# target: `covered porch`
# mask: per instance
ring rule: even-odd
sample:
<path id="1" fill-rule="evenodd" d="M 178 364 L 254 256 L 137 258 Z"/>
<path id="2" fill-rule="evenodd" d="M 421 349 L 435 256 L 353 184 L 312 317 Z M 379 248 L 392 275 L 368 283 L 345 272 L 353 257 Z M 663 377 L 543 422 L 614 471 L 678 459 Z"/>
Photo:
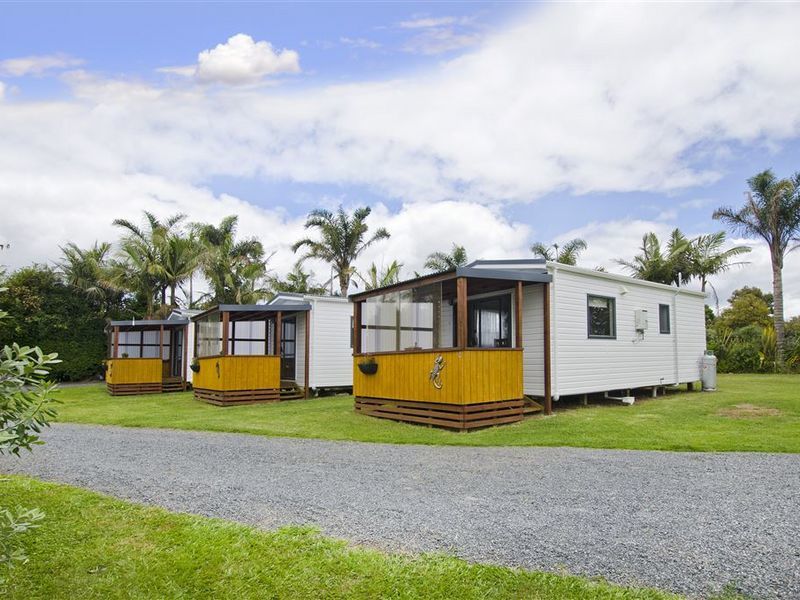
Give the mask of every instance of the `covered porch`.
<path id="1" fill-rule="evenodd" d="M 127 395 L 184 391 L 186 387 L 186 343 L 189 321 L 184 319 L 168 320 L 112 321 L 109 326 L 109 357 L 106 363 L 105 379 L 108 392 L 112 395 Z"/>
<path id="2" fill-rule="evenodd" d="M 219 305 L 192 318 L 196 325 L 193 386 L 195 398 L 217 405 L 230 405 L 298 399 L 308 396 L 309 330 L 308 325 L 310 306 L 306 303 L 273 305 Z"/>
<path id="3" fill-rule="evenodd" d="M 448 272 L 431 275 L 351 296 L 354 306 L 354 382 L 355 410 L 369 416 L 457 429 L 470 429 L 519 421 L 528 409 L 550 411 L 550 366 L 549 287 L 551 278 L 545 269 L 492 268 L 483 265 L 461 267 Z M 523 393 L 523 289 L 526 285 L 540 287 L 545 303 L 543 348 L 545 357 L 543 406 L 526 400 Z"/>

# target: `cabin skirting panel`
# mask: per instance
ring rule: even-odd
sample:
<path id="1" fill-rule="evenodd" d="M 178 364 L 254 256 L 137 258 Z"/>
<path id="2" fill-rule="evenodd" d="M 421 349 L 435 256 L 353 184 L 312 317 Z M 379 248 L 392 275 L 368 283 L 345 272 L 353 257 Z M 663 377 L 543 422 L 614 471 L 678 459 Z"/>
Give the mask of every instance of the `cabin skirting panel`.
<path id="1" fill-rule="evenodd" d="M 369 416 L 416 424 L 422 424 L 457 430 L 475 429 L 519 421 L 523 420 L 523 399 L 464 405 L 359 397 L 355 397 L 355 411 Z"/>
<path id="2" fill-rule="evenodd" d="M 228 406 L 258 403 L 277 402 L 304 398 L 305 394 L 302 388 L 295 388 L 244 390 L 214 390 L 199 388 L 194 388 L 194 398 L 219 406 Z"/>
<path id="3" fill-rule="evenodd" d="M 117 396 L 151 394 L 158 394 L 162 393 L 162 382 L 155 382 L 153 383 L 141 383 L 115 384 L 107 383 L 107 390 L 110 395 Z"/>

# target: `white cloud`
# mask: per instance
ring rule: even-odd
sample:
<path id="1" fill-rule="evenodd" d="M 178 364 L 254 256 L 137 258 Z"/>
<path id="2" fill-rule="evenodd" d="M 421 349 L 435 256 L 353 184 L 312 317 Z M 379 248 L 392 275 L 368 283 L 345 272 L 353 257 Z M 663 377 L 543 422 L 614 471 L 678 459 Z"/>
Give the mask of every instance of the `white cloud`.
<path id="1" fill-rule="evenodd" d="M 285 73 L 300 73 L 299 55 L 296 51 L 284 49 L 277 52 L 268 41 L 254 41 L 251 36 L 240 33 L 229 38 L 227 42 L 199 53 L 197 65 L 190 66 L 164 67 L 158 71 L 185 76 L 192 76 L 202 83 L 221 83 L 235 85 L 256 83 L 268 76 Z"/>
<path id="2" fill-rule="evenodd" d="M 43 75 L 46 71 L 70 68 L 83 64 L 81 59 L 74 58 L 64 54 L 53 54 L 51 55 L 37 55 L 7 59 L 0 61 L 0 74 L 13 77 L 19 77 L 27 75 Z"/>
<path id="3" fill-rule="evenodd" d="M 340 36 L 339 40 L 341 44 L 352 47 L 359 48 L 376 49 L 381 47 L 381 44 L 375 41 L 361 37 L 357 38 L 341 37 Z"/>
<path id="4" fill-rule="evenodd" d="M 476 45 L 482 38 L 481 34 L 470 32 L 459 32 L 450 27 L 430 29 L 414 37 L 404 44 L 403 49 L 408 52 L 430 55 L 440 54 L 465 48 Z"/>
<path id="5" fill-rule="evenodd" d="M 410 29 L 422 29 L 439 27 L 457 24 L 467 24 L 473 21 L 468 17 L 443 16 L 445 17 L 420 17 L 402 21 L 398 24 L 401 28 Z"/>
<path id="6" fill-rule="evenodd" d="M 367 250 L 359 264 L 363 268 L 373 261 L 378 265 L 387 264 L 396 259 L 403 264 L 402 278 L 410 278 L 415 271 L 424 272 L 423 265 L 428 254 L 435 251 L 450 251 L 454 243 L 464 246 L 470 259 L 519 257 L 528 254 L 527 248 L 530 229 L 527 225 L 509 222 L 497 210 L 476 203 L 446 201 L 434 203 L 420 203 L 406 204 L 394 214 L 384 205 L 375 206 L 368 222 L 372 230 L 383 225 L 390 231 L 391 238 Z"/>
<path id="7" fill-rule="evenodd" d="M 717 202 L 713 199 L 709 198 L 698 198 L 690 200 L 681 203 L 680 208 L 685 208 L 698 210 L 701 209 L 705 209 L 713 205 Z"/>
<path id="8" fill-rule="evenodd" d="M 401 29 L 406 29 L 418 32 L 404 44 L 403 49 L 408 52 L 431 55 L 460 50 L 478 44 L 483 37 L 475 28 L 475 21 L 473 17 L 456 17 L 452 16 L 436 17 L 428 17 L 423 16 L 403 21 L 398 24 Z"/>
<path id="9" fill-rule="evenodd" d="M 4 82 L 0 81 L 0 101 L 1 101 L 5 98 L 6 85 Z"/>
<path id="10" fill-rule="evenodd" d="M 229 196 L 214 197 L 202 187 L 214 176 L 262 178 L 292 182 L 365 186 L 377 193 L 406 201 L 400 215 L 385 214 L 403 240 L 405 223 L 415 224 L 405 246 L 382 246 L 385 256 L 417 265 L 428 251 L 464 241 L 473 256 L 525 252 L 527 230 L 504 222 L 496 206 L 503 201 L 528 202 L 552 191 L 591 192 L 666 191 L 715 180 L 720 171 L 693 160 L 693 149 L 703 147 L 706 160 L 716 147 L 781 143 L 800 135 L 800 64 L 784 59 L 800 52 L 796 8 L 783 4 L 595 5 L 548 4 L 517 20 L 514 26 L 487 37 L 477 49 L 424 71 L 393 80 L 290 90 L 243 87 L 163 86 L 125 80 L 107 80 L 78 71 L 66 76 L 75 97 L 61 102 L 5 102 L 0 113 L 0 235 L 14 238 L 14 255 L 1 258 L 16 264 L 55 258 L 60 243 L 108 238 L 110 219 L 121 214 L 135 218 L 141 208 L 160 207 L 162 211 L 185 210 L 198 219 L 214 220 L 236 209 L 258 235 L 288 244 L 299 224 L 276 208 L 260 209 Z M 210 74 L 233 82 L 263 78 L 265 64 L 215 49 L 208 51 Z M 631 255 L 618 239 L 622 235 L 634 252 L 646 227 L 668 229 L 665 223 L 634 222 L 628 227 L 586 233 L 615 256 Z M 800 283 L 787 274 L 787 296 L 797 312 Z M 459 238 L 464 216 L 469 227 L 487 230 L 482 242 L 479 230 Z M 435 236 L 433 224 L 454 233 Z M 593 252 L 591 245 L 586 262 L 596 264 Z M 281 250 L 275 260 L 292 262 Z"/>

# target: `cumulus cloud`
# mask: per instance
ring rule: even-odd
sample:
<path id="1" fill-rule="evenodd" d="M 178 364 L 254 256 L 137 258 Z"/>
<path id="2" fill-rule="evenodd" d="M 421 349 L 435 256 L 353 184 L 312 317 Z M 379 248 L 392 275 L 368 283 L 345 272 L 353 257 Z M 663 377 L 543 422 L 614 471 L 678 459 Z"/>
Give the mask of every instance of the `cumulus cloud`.
<path id="1" fill-rule="evenodd" d="M 166 67 L 159 71 L 185 76 L 191 76 L 201 83 L 221 83 L 235 85 L 256 83 L 271 75 L 300 72 L 299 54 L 295 51 L 284 49 L 277 52 L 268 41 L 256 41 L 249 35 L 239 33 L 229 38 L 226 43 L 222 43 L 211 49 L 204 50 L 199 53 L 197 64 L 190 66 Z"/>
<path id="2" fill-rule="evenodd" d="M 445 17 L 419 17 L 402 21 L 398 24 L 401 28 L 410 29 L 422 29 L 446 26 L 457 24 L 467 24 L 472 22 L 472 18 L 466 17 L 443 16 Z"/>
<path id="3" fill-rule="evenodd" d="M 381 44 L 373 40 L 361 37 L 357 38 L 343 37 L 339 38 L 340 43 L 346 46 L 357 48 L 377 49 L 381 47 Z"/>
<path id="4" fill-rule="evenodd" d="M 399 22 L 399 28 L 411 30 L 417 32 L 404 44 L 403 49 L 408 52 L 431 55 L 454 51 L 475 45 L 482 39 L 482 35 L 475 29 L 475 20 L 471 17 L 461 17 L 446 16 L 442 17 L 419 17 Z"/>
<path id="5" fill-rule="evenodd" d="M 418 265 L 428 251 L 448 247 L 452 241 L 466 244 L 474 256 L 525 253 L 527 229 L 504 221 L 500 204 L 531 201 L 548 192 L 661 192 L 713 181 L 726 166 L 707 157 L 726 155 L 713 150 L 738 145 L 779 144 L 800 135 L 800 65 L 784 59 L 800 52 L 796 8 L 786 4 L 622 5 L 548 4 L 516 20 L 514 26 L 490 35 L 475 50 L 403 78 L 293 90 L 222 86 L 162 86 L 75 73 L 66 77 L 75 97 L 58 102 L 5 102 L 0 115 L 0 208 L 14 217 L 0 221 L 0 234 L 15 241 L 14 264 L 56 258 L 58 245 L 71 238 L 83 243 L 108 236 L 111 217 L 135 217 L 141 208 L 156 207 L 210 221 L 237 210 L 258 235 L 288 244 L 300 224 L 277 207 L 260 208 L 228 196 L 215 196 L 203 187 L 211 177 L 249 177 L 292 182 L 364 186 L 404 205 L 398 213 L 374 211 L 397 229 L 395 239 L 406 239 L 407 246 L 380 246 L 386 257 Z M 232 51 L 231 41 L 214 49 L 190 71 L 193 77 L 208 60 L 206 76 L 233 83 L 259 80 L 269 69 Z M 616 256 L 632 255 L 645 230 L 667 231 L 666 223 L 634 222 L 629 226 L 584 232 L 591 245 L 587 263 L 596 264 L 592 248 L 610 247 Z M 796 312 L 800 285 L 787 271 L 787 295 Z M 426 233 L 453 224 L 451 238 Z M 623 251 L 619 238 L 631 232 L 630 251 Z M 482 229 L 462 238 L 456 233 L 464 226 Z M 281 250 L 275 259 L 289 265 L 293 258 Z M 733 274 L 748 282 L 753 268 Z M 241 47 L 254 48 L 262 43 L 244 39 Z M 752 280 L 769 274 L 767 270 L 752 274 Z"/>
<path id="6" fill-rule="evenodd" d="M 0 74 L 13 77 L 20 77 L 28 75 L 41 75 L 50 70 L 58 70 L 75 67 L 84 63 L 81 59 L 74 58 L 64 54 L 53 54 L 49 55 L 37 55 L 7 59 L 0 61 Z"/>
<path id="7" fill-rule="evenodd" d="M 0 100 L 1 102 L 4 98 L 6 89 L 6 86 L 4 82 L 0 81 Z"/>

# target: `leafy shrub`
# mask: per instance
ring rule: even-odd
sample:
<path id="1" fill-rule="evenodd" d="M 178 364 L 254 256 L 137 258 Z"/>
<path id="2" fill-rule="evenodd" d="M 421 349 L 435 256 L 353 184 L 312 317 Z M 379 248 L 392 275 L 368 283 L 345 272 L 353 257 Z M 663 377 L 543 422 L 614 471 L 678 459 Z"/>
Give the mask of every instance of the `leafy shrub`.
<path id="1" fill-rule="evenodd" d="M 29 346 L 37 346 L 49 353 L 57 353 L 64 361 L 52 366 L 51 375 L 55 380 L 66 381 L 82 380 L 99 375 L 102 362 L 106 355 L 106 336 L 104 332 L 105 322 L 94 302 L 78 291 L 63 284 L 55 271 L 44 266 L 33 266 L 16 271 L 3 282 L 4 292 L 0 293 L 0 309 L 7 311 L 10 317 L 0 324 L 0 345 L 10 345 L 13 340 Z"/>
<path id="2" fill-rule="evenodd" d="M 50 368 L 60 362 L 55 354 L 44 355 L 39 348 L 22 347 L 14 344 L 0 349 L 0 455 L 9 454 L 18 455 L 21 449 L 30 450 L 33 445 L 40 443 L 38 434 L 56 416 L 52 394 L 55 384 L 46 380 Z M 21 534 L 34 527 L 45 516 L 37 509 L 25 509 L 17 506 L 16 512 L 0 507 L 0 569 L 6 570 L 15 564 L 27 562 L 27 557 L 19 538 Z M 0 310 L 0 322 L 6 321 L 7 314 Z M 0 571 L 0 592 L 5 581 Z"/>

